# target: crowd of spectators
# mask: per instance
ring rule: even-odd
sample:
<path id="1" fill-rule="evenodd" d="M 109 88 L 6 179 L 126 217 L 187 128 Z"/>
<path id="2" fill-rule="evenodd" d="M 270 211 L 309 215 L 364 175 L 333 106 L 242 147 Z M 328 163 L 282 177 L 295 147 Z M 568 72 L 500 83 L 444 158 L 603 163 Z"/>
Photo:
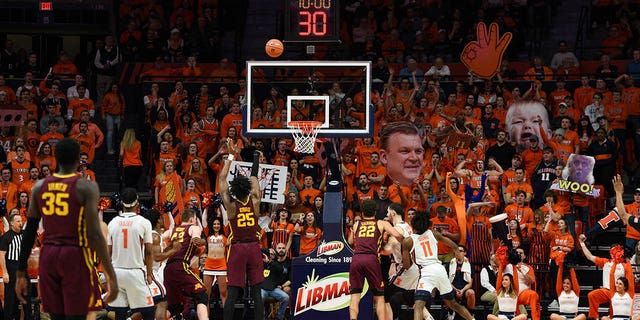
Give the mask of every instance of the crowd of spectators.
<path id="1" fill-rule="evenodd" d="M 92 87 L 63 50 L 60 54 L 59 59 L 47 72 L 39 63 L 36 55 L 32 54 L 27 65 L 18 64 L 18 70 L 23 71 L 19 79 L 7 79 L 4 75 L 0 75 L 0 109 L 6 112 L 0 135 L 0 160 L 3 170 L 8 173 L 2 180 L 3 189 L 2 198 L 6 200 L 5 210 L 12 210 L 19 201 L 21 192 L 30 193 L 33 182 L 56 171 L 56 163 L 53 155 L 58 141 L 65 137 L 72 137 L 80 142 L 83 155 L 80 171 L 87 179 L 95 180 L 95 174 L 91 169 L 97 153 L 101 155 L 103 144 L 107 155 L 113 155 L 118 148 L 119 134 L 126 106 L 124 97 L 119 89 L 119 84 L 115 82 L 117 69 L 121 62 L 118 48 L 110 35 L 103 40 L 104 45 L 95 52 L 92 62 L 96 71 L 97 84 Z M 7 40 L 6 45 L 11 46 L 13 41 Z"/>
<path id="2" fill-rule="evenodd" d="M 500 1 L 478 2 L 470 1 L 458 2 L 436 1 L 415 1 L 403 3 L 382 1 L 348 1 L 341 17 L 343 24 L 341 38 L 350 45 L 352 56 L 368 59 L 381 55 L 390 62 L 404 62 L 409 55 L 421 63 L 432 62 L 440 55 L 446 62 L 459 61 L 458 54 L 467 42 L 474 39 L 476 34 L 475 26 L 479 22 L 498 22 L 501 32 L 514 32 L 514 41 L 508 55 L 517 53 L 524 45 L 523 36 L 527 26 L 533 17 L 529 17 L 527 3 L 518 1 L 506 3 Z"/>
<path id="3" fill-rule="evenodd" d="M 572 89 L 566 88 L 564 78 L 546 80 L 556 88 L 546 91 L 537 78 L 545 73 L 530 72 L 531 82 L 505 82 L 501 74 L 495 80 L 458 82 L 450 88 L 442 88 L 436 74 L 422 75 L 410 61 L 399 77 L 391 70 L 382 68 L 387 78 L 381 93 L 373 94 L 375 132 L 374 137 L 353 140 L 342 155 L 342 169 L 345 180 L 345 234 L 349 233 L 352 222 L 360 217 L 360 204 L 365 200 L 375 200 L 378 204 L 377 218 L 385 219 L 387 206 L 394 201 L 401 204 L 405 211 L 426 211 L 445 236 L 458 240 L 460 227 L 455 219 L 455 198 L 464 196 L 465 190 L 481 188 L 480 177 L 488 175 L 482 204 L 466 227 L 474 239 L 485 237 L 489 218 L 500 212 L 508 213 L 510 247 L 534 250 L 527 260 L 535 267 L 537 277 L 547 273 L 547 265 L 558 223 L 562 218 L 571 236 L 586 232 L 611 203 L 605 200 L 614 195 L 610 181 L 615 172 L 626 172 L 632 177 L 638 164 L 631 155 L 639 151 L 633 138 L 634 122 L 640 118 L 640 92 L 629 75 L 621 73 L 612 82 L 581 75 L 581 85 Z M 146 122 L 151 130 L 156 202 L 165 203 L 166 194 L 175 192 L 183 207 L 198 207 L 202 205 L 200 194 L 216 190 L 212 184 L 220 167 L 220 160 L 232 153 L 236 159 L 246 158 L 255 150 L 261 151 L 261 163 L 288 166 L 285 205 L 263 205 L 261 220 L 268 239 L 264 245 L 273 248 L 279 243 L 284 244 L 288 255 L 295 256 L 312 250 L 321 235 L 324 184 L 321 164 L 310 155 L 293 152 L 293 140 L 286 138 L 255 138 L 242 136 L 241 101 L 245 100 L 244 81 L 236 84 L 220 86 L 214 95 L 204 83 L 197 93 L 187 92 L 182 81 L 175 82 L 172 92 L 161 93 L 159 84 L 153 83 L 144 99 L 147 112 Z M 412 187 L 402 187 L 386 179 L 386 169 L 380 160 L 379 132 L 385 125 L 397 121 L 409 121 L 419 128 L 425 150 L 425 169 Z M 599 197 L 548 189 L 562 177 L 565 167 L 577 166 L 570 158 L 571 153 L 595 157 L 592 185 L 601 190 Z M 283 128 L 286 96 L 305 89 L 301 87 L 287 92 L 273 88 L 269 95 L 254 98 L 252 126 Z M 349 106 L 347 115 L 357 119 L 364 107 L 361 100 L 342 92 L 339 83 L 317 88 L 320 95 L 329 95 Z M 480 241 L 483 245 L 469 248 L 469 259 L 478 268 L 489 263 L 491 241 Z M 176 184 L 185 188 L 167 190 L 163 184 L 170 176 L 177 177 Z M 442 260 L 447 263 L 453 258 L 453 252 L 442 247 Z M 629 210 L 636 214 L 640 196 L 639 191 Z M 542 297 L 545 286 L 541 284 L 538 288 Z M 542 284 L 550 278 L 537 278 Z M 635 245 L 630 245 L 628 249 L 635 252 Z"/>
<path id="4" fill-rule="evenodd" d="M 200 60 L 208 62 L 218 61 L 221 57 L 221 38 L 222 28 L 220 15 L 224 13 L 218 0 L 202 0 L 198 1 L 190 0 L 160 1 L 154 0 L 123 1 L 119 6 L 118 16 L 120 20 L 118 32 L 118 38 L 124 59 L 128 61 L 153 61 L 160 55 L 166 62 L 186 62 L 187 57 L 191 55 L 200 57 Z"/>

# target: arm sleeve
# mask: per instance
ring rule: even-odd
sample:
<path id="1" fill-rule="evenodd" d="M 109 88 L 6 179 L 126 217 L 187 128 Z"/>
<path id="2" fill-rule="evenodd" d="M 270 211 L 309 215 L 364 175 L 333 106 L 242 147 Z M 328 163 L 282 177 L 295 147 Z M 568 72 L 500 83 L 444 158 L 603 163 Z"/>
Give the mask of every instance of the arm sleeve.
<path id="1" fill-rule="evenodd" d="M 625 277 L 628 280 L 629 284 L 628 292 L 633 293 L 635 292 L 635 281 L 634 276 L 633 269 L 630 262 L 628 261 L 624 263 Z"/>
<path id="2" fill-rule="evenodd" d="M 579 296 L 580 296 L 580 288 L 576 273 L 575 272 L 575 271 L 572 267 L 569 272 L 570 272 L 570 275 L 572 284 L 572 288 L 576 295 Z"/>
<path id="3" fill-rule="evenodd" d="M 594 263 L 597 266 L 602 268 L 604 265 L 604 264 L 609 260 L 601 257 L 597 257 L 596 255 Z"/>
<path id="4" fill-rule="evenodd" d="M 563 281 L 563 277 L 564 263 L 563 263 L 558 266 L 556 285 L 556 292 L 558 296 L 562 293 Z"/>

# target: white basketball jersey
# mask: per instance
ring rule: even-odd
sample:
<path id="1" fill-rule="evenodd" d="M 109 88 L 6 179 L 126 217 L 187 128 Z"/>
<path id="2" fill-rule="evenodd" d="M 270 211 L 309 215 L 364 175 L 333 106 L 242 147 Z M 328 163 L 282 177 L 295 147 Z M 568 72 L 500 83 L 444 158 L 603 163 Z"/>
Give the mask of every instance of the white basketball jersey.
<path id="1" fill-rule="evenodd" d="M 402 248 L 401 242 L 394 242 L 394 246 L 392 248 L 392 252 L 393 258 L 396 263 L 401 265 L 402 263 L 402 253 L 401 246 Z M 397 224 L 396 223 L 395 227 L 399 227 L 401 229 L 401 233 L 403 237 L 407 237 L 411 235 L 413 233 L 412 230 L 411 226 L 406 222 L 402 222 Z"/>
<path id="2" fill-rule="evenodd" d="M 152 266 L 154 273 L 159 271 L 159 270 L 161 266 L 166 260 L 165 260 L 158 262 L 154 260 Z M 160 243 L 161 251 L 164 251 L 163 245 L 162 236 L 161 234 L 154 230 L 152 230 L 152 234 L 153 234 L 157 235 L 160 239 Z"/>
<path id="3" fill-rule="evenodd" d="M 108 225 L 109 236 L 108 239 L 108 244 L 112 246 L 112 263 L 115 268 L 128 268 L 130 269 L 139 268 L 145 269 L 144 258 L 144 243 L 152 244 L 152 232 L 151 223 L 145 218 L 134 213 L 124 213 L 112 219 Z"/>
<path id="4" fill-rule="evenodd" d="M 413 248 L 415 263 L 420 266 L 423 266 L 431 264 L 441 264 L 440 260 L 438 260 L 437 241 L 431 230 L 427 230 L 426 232 L 420 235 L 416 234 L 410 234 L 413 241 Z"/>

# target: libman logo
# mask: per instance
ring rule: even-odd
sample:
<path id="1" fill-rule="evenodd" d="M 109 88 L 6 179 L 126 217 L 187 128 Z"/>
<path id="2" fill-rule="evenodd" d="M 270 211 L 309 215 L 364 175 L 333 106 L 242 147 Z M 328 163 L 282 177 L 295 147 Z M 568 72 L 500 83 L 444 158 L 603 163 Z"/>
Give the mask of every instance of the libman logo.
<path id="1" fill-rule="evenodd" d="M 344 272 L 338 273 L 327 276 L 321 279 L 316 274 L 313 268 L 311 275 L 307 275 L 307 282 L 303 284 L 303 287 L 298 289 L 295 306 L 294 317 L 307 311 L 314 310 L 320 312 L 326 312 L 338 310 L 349 307 L 350 302 L 349 285 L 349 272 Z M 368 284 L 365 280 L 362 296 L 366 295 L 368 288 Z"/>
<path id="2" fill-rule="evenodd" d="M 336 254 L 340 252 L 344 249 L 344 243 L 339 241 L 334 241 L 328 242 L 322 241 L 318 247 L 317 250 L 317 255 L 319 256 L 324 255 L 328 256 Z"/>

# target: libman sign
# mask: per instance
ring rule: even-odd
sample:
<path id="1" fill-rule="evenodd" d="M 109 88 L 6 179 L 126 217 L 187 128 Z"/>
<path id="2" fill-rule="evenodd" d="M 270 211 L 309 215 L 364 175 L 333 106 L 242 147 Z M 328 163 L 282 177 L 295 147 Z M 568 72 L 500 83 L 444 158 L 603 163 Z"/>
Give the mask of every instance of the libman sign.
<path id="1" fill-rule="evenodd" d="M 307 282 L 302 285 L 297 291 L 294 312 L 294 317 L 298 318 L 297 316 L 311 310 L 318 312 L 330 312 L 344 309 L 348 309 L 350 303 L 349 284 L 349 272 L 343 272 L 337 273 L 321 278 L 316 274 L 316 269 L 314 268 L 309 276 L 307 276 Z M 368 285 L 366 281 L 363 290 L 363 296 L 368 292 Z"/>
<path id="2" fill-rule="evenodd" d="M 349 271 L 353 256 L 353 252 L 344 239 L 342 221 L 342 194 L 338 192 L 326 192 L 324 195 L 325 205 L 323 213 L 323 237 L 317 247 L 311 252 L 293 259 L 291 279 L 292 283 L 292 316 L 294 320 L 349 319 L 350 292 Z M 358 319 L 373 319 L 373 298 L 366 281 L 362 293 Z"/>

